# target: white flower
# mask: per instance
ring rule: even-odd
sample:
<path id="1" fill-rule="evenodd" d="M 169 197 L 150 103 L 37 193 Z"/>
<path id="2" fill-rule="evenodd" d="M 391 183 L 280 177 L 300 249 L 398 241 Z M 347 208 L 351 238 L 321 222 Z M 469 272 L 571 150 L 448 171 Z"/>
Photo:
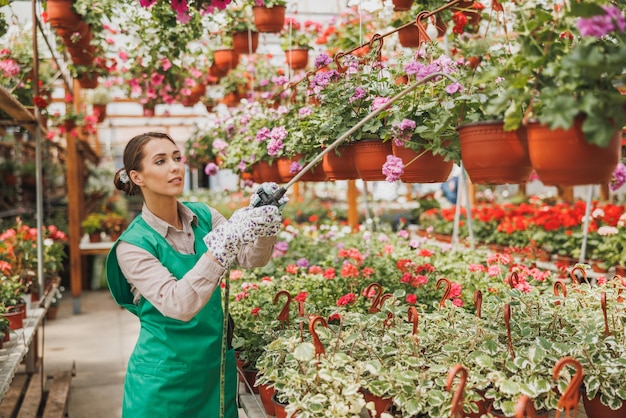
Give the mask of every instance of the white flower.
<path id="1" fill-rule="evenodd" d="M 597 231 L 599 235 L 604 236 L 614 235 L 618 233 L 618 229 L 616 227 L 608 226 L 602 226 Z"/>
<path id="2" fill-rule="evenodd" d="M 603 218 L 605 214 L 604 210 L 601 208 L 595 208 L 592 213 L 592 217 L 597 219 L 598 218 Z"/>

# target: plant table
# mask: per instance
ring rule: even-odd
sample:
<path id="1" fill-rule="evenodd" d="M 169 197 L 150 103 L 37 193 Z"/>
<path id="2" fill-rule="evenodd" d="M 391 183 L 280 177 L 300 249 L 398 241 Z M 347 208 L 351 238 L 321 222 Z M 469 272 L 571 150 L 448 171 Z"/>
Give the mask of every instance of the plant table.
<path id="1" fill-rule="evenodd" d="M 11 338 L 9 342 L 4 343 L 3 347 L 0 351 L 0 400 L 4 397 L 15 375 L 17 369 L 22 361 L 25 360 L 26 370 L 27 373 L 32 373 L 36 371 L 36 357 L 37 353 L 36 346 L 36 333 L 49 307 L 56 292 L 58 284 L 53 284 L 48 292 L 46 296 L 36 308 L 27 310 L 27 316 L 21 329 L 11 332 Z"/>

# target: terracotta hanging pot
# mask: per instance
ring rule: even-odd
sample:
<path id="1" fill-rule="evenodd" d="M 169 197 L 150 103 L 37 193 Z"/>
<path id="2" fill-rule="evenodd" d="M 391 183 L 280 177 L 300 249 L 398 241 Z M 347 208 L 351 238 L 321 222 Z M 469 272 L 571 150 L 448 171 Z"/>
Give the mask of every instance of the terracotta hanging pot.
<path id="1" fill-rule="evenodd" d="M 592 399 L 589 399 L 584 391 L 582 397 L 584 408 L 588 418 L 626 418 L 626 403 L 622 402 L 622 406 L 618 410 L 613 410 L 609 407 L 604 405 L 600 400 L 599 396 Z"/>
<path id="2" fill-rule="evenodd" d="M 285 16 L 286 6 L 275 6 L 270 8 L 263 6 L 253 6 L 253 20 L 256 27 L 259 32 L 270 33 L 278 33 L 283 29 L 285 21 Z"/>
<path id="3" fill-rule="evenodd" d="M 48 0 L 46 3 L 46 11 L 50 25 L 56 29 L 57 33 L 61 36 L 70 36 L 76 30 L 82 19 L 72 8 L 73 0 Z"/>
<path id="4" fill-rule="evenodd" d="M 435 155 L 430 151 L 418 151 L 405 147 L 400 147 L 392 143 L 392 152 L 394 156 L 401 158 L 405 166 L 404 173 L 399 179 L 404 183 L 436 183 L 445 182 L 448 178 L 453 168 L 454 164 L 453 160 L 445 161 L 443 157 L 439 155 Z"/>
<path id="5" fill-rule="evenodd" d="M 410 10 L 414 2 L 414 0 L 392 0 L 392 2 L 394 6 L 394 11 L 406 11 Z"/>
<path id="6" fill-rule="evenodd" d="M 258 47 L 259 33 L 255 31 L 248 32 L 247 30 L 242 32 L 236 32 L 232 33 L 233 45 L 233 49 L 236 53 L 241 54 L 251 54 L 255 53 Z"/>
<path id="7" fill-rule="evenodd" d="M 308 48 L 300 48 L 287 50 L 285 52 L 286 61 L 292 70 L 297 70 L 306 68 L 308 64 L 309 52 Z"/>
<path id="8" fill-rule="evenodd" d="M 237 92 L 232 92 L 224 95 L 221 101 L 221 102 L 229 107 L 235 107 L 239 104 L 241 99 L 241 95 Z"/>
<path id="9" fill-rule="evenodd" d="M 382 172 L 382 166 L 386 161 L 387 155 L 392 154 L 392 141 L 388 141 L 384 142 L 380 139 L 362 139 L 353 143 L 354 151 L 354 160 L 356 169 L 361 179 L 369 181 L 383 181 L 387 178 Z"/>
<path id="10" fill-rule="evenodd" d="M 526 182 L 532 172 L 532 168 L 528 154 L 528 143 L 524 127 L 514 131 L 504 131 L 503 122 L 494 120 L 464 124 L 458 127 L 463 165 L 473 183 L 478 184 L 514 184 Z"/>
<path id="11" fill-rule="evenodd" d="M 467 25 L 477 26 L 481 19 L 481 12 L 478 10 L 473 8 L 474 0 L 462 0 L 453 8 L 453 12 L 459 11 L 463 13 L 467 18 Z"/>
<path id="12" fill-rule="evenodd" d="M 274 404 L 271 400 L 276 392 L 274 388 L 265 384 L 261 384 L 258 386 L 259 390 L 259 395 L 261 399 L 263 407 L 267 415 L 271 416 L 275 416 L 275 409 Z"/>
<path id="13" fill-rule="evenodd" d="M 278 167 L 278 170 L 283 182 L 288 182 L 298 173 L 291 173 L 291 166 L 293 162 L 302 160 L 302 155 L 298 154 L 291 158 L 282 157 L 278 159 L 277 163 Z M 307 172 L 299 179 L 300 181 L 317 182 L 321 182 L 326 181 L 326 175 L 323 169 L 322 165 L 318 164 Z M 306 163 L 300 163 L 303 168 Z"/>
<path id="14" fill-rule="evenodd" d="M 256 162 L 252 167 L 252 175 L 253 181 L 260 184 L 266 182 L 271 182 L 282 183 L 283 181 L 281 176 L 278 170 L 278 166 L 276 161 L 274 161 L 270 164 L 264 161 Z"/>
<path id="15" fill-rule="evenodd" d="M 80 85 L 83 89 L 93 89 L 97 87 L 98 85 L 98 76 L 94 73 L 84 73 L 77 79 Z"/>
<path id="16" fill-rule="evenodd" d="M 155 106 L 153 105 L 144 104 L 143 107 L 143 116 L 146 117 L 153 117 L 155 114 Z"/>
<path id="17" fill-rule="evenodd" d="M 214 51 L 214 65 L 221 77 L 229 72 L 229 71 L 237 66 L 239 62 L 239 55 L 232 49 L 219 49 Z"/>
<path id="18" fill-rule="evenodd" d="M 92 106 L 94 113 L 97 117 L 97 119 L 98 123 L 102 123 L 106 118 L 107 114 L 107 105 L 105 104 L 92 104 Z"/>
<path id="19" fill-rule="evenodd" d="M 337 180 L 347 180 L 358 179 L 359 175 L 356 169 L 354 161 L 354 149 L 351 143 L 347 143 L 324 155 L 322 162 L 322 167 L 326 175 L 327 179 L 332 181 Z"/>
<path id="20" fill-rule="evenodd" d="M 547 126 L 536 123 L 530 123 L 527 128 L 527 132 L 530 162 L 544 185 L 563 185 L 567 186 L 608 183 L 612 177 L 612 174 L 620 159 L 621 131 L 617 129 L 607 148 L 602 148 L 587 142 L 582 131 L 582 118 L 577 118 L 570 129 L 562 129 L 550 130 Z"/>

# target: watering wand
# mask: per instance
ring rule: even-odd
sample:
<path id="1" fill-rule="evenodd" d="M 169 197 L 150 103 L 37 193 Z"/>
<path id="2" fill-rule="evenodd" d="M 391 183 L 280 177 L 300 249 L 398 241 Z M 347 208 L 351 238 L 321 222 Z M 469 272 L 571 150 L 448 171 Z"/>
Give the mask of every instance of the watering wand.
<path id="1" fill-rule="evenodd" d="M 388 108 L 391 105 L 412 91 L 425 82 L 439 76 L 445 77 L 454 82 L 458 81 L 447 73 L 439 72 L 435 72 L 426 76 L 407 87 L 391 98 L 388 102 L 365 117 L 333 142 L 322 151 L 312 160 L 301 169 L 289 182 L 272 193 L 268 193 L 262 188 L 257 189 L 258 200 L 254 206 L 257 207 L 271 205 L 279 207 L 280 205 L 279 201 L 290 187 L 298 181 L 301 177 L 322 160 L 325 155 L 336 148 L 356 132 L 362 128 L 365 124 Z"/>
<path id="2" fill-rule="evenodd" d="M 448 74 L 441 72 L 434 72 L 422 78 L 404 89 L 391 98 L 388 102 L 365 117 L 323 150 L 312 160 L 301 169 L 288 183 L 271 193 L 266 192 L 262 186 L 257 190 L 258 200 L 253 206 L 258 207 L 272 205 L 280 208 L 279 200 L 285 195 L 286 191 L 302 177 L 306 173 L 321 161 L 325 155 L 336 148 L 364 126 L 369 121 L 380 114 L 390 106 L 425 82 L 440 76 L 445 77 L 454 82 L 458 81 Z M 224 302 L 224 323 L 222 345 L 222 357 L 220 379 L 221 386 L 220 401 L 220 417 L 224 418 L 225 411 L 224 398 L 226 347 L 229 309 L 228 306 L 228 299 L 229 279 L 226 275 Z"/>

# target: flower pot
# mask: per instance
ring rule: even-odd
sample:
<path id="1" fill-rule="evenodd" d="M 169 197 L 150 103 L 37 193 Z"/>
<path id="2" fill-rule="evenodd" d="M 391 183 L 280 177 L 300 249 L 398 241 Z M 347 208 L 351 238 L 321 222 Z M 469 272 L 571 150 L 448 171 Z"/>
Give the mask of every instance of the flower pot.
<path id="1" fill-rule="evenodd" d="M 626 404 L 622 401 L 622 406 L 616 410 L 612 410 L 610 407 L 606 406 L 600 401 L 600 397 L 598 396 L 592 399 L 588 398 L 585 392 L 583 392 L 582 401 L 583 399 L 583 405 L 588 418 L 626 418 Z"/>
<path id="2" fill-rule="evenodd" d="M 392 151 L 394 156 L 401 158 L 405 166 L 404 173 L 400 176 L 400 180 L 404 183 L 434 183 L 445 182 L 448 178 L 453 168 L 454 164 L 453 160 L 445 161 L 443 157 L 439 155 L 435 155 L 430 151 L 421 151 L 417 152 L 409 148 L 397 146 L 392 142 Z"/>
<path id="3" fill-rule="evenodd" d="M 306 68 L 308 64 L 308 60 L 309 52 L 308 48 L 299 48 L 295 49 L 286 50 L 285 53 L 286 61 L 292 70 L 297 70 Z"/>
<path id="4" fill-rule="evenodd" d="M 107 105 L 105 104 L 93 104 L 92 107 L 95 115 L 96 115 L 98 123 L 102 123 L 106 118 L 107 114 Z"/>
<path id="5" fill-rule="evenodd" d="M 270 164 L 264 161 L 261 161 L 256 163 L 252 167 L 252 171 L 253 181 L 260 184 L 266 182 L 271 182 L 282 183 L 283 181 L 278 169 L 277 161 Z"/>
<path id="6" fill-rule="evenodd" d="M 3 314 L 5 318 L 9 321 L 9 328 L 12 330 L 17 330 L 23 328 L 23 313 L 19 311 L 15 311 L 13 312 L 8 312 Z"/>
<path id="7" fill-rule="evenodd" d="M 154 105 L 150 105 L 144 104 L 143 107 L 143 116 L 146 117 L 153 117 L 155 114 L 155 107 Z"/>
<path id="8" fill-rule="evenodd" d="M 46 3 L 46 9 L 50 25 L 55 28 L 60 36 L 70 36 L 76 30 L 82 19 L 72 8 L 73 0 L 48 0 Z"/>
<path id="9" fill-rule="evenodd" d="M 255 53 L 258 47 L 259 33 L 255 31 L 248 32 L 247 30 L 242 32 L 236 32 L 232 33 L 233 43 L 233 49 L 236 53 L 241 54 L 251 54 Z"/>
<path id="10" fill-rule="evenodd" d="M 244 368 L 242 371 L 246 382 L 245 389 L 249 394 L 251 389 L 253 394 L 259 394 L 259 388 L 255 385 L 256 381 L 256 377 L 258 373 L 257 369 Z"/>
<path id="11" fill-rule="evenodd" d="M 359 175 L 354 164 L 354 150 L 351 143 L 347 143 L 324 155 L 322 162 L 322 167 L 328 180 L 345 180 L 358 179 Z"/>
<path id="12" fill-rule="evenodd" d="M 96 232 L 94 233 L 88 234 L 89 238 L 89 241 L 92 243 L 97 243 L 102 241 L 101 233 L 100 232 Z"/>
<path id="13" fill-rule="evenodd" d="M 219 49 L 214 51 L 214 65 L 221 76 L 226 75 L 229 71 L 237 66 L 239 62 L 239 55 L 232 49 Z"/>
<path id="14" fill-rule="evenodd" d="M 59 307 L 57 306 L 53 306 L 51 305 L 46 312 L 46 319 L 49 320 L 54 320 L 56 319 L 58 315 Z"/>
<path id="15" fill-rule="evenodd" d="M 272 401 L 274 405 L 275 414 L 276 418 L 287 418 L 287 414 L 284 408 L 288 405 L 279 402 L 276 397 L 275 393 L 273 397 L 272 396 Z"/>
<path id="16" fill-rule="evenodd" d="M 284 26 L 286 6 L 277 6 L 269 8 L 262 6 L 253 6 L 253 21 L 259 32 L 272 33 L 279 33 L 283 28 Z"/>
<path id="17" fill-rule="evenodd" d="M 224 95 L 221 101 L 221 103 L 222 103 L 229 107 L 236 107 L 240 102 L 241 98 L 240 94 L 236 92 L 231 92 L 233 93 L 228 93 Z"/>
<path id="18" fill-rule="evenodd" d="M 392 0 L 392 2 L 394 6 L 394 11 L 406 11 L 410 10 L 414 2 L 414 0 Z"/>
<path id="19" fill-rule="evenodd" d="M 273 396 L 276 393 L 275 388 L 265 384 L 260 384 L 258 387 L 259 391 L 259 395 L 261 399 L 263 407 L 267 415 L 271 416 L 275 415 L 275 407 L 272 401 Z"/>
<path id="20" fill-rule="evenodd" d="M 380 417 L 382 413 L 386 412 L 392 406 L 393 402 L 393 398 L 384 398 L 377 396 L 373 394 L 367 390 L 362 390 L 364 397 L 366 403 L 373 402 L 375 406 L 375 414 L 370 413 L 370 417 L 375 418 Z"/>
<path id="21" fill-rule="evenodd" d="M 478 184 L 492 184 L 523 183 L 527 181 L 531 173 L 532 168 L 528 154 L 528 143 L 524 128 L 513 131 L 504 131 L 502 121 L 483 121 L 470 123 L 459 126 L 459 133 L 463 165 L 473 183 Z"/>
<path id="22" fill-rule="evenodd" d="M 84 73 L 77 79 L 80 85 L 83 89 L 93 89 L 97 87 L 98 85 L 98 77 L 96 74 L 92 73 Z"/>
<path id="23" fill-rule="evenodd" d="M 582 118 L 577 118 L 570 129 L 562 129 L 550 130 L 547 126 L 536 123 L 530 123 L 527 128 L 530 162 L 544 185 L 562 185 L 569 186 L 591 184 L 603 184 L 609 182 L 620 158 L 621 132 L 617 129 L 607 148 L 602 148 L 587 142 L 582 131 Z"/>
<path id="24" fill-rule="evenodd" d="M 297 155 L 292 158 L 279 158 L 277 161 L 277 167 L 283 183 L 285 183 L 290 181 L 297 173 L 291 171 L 292 162 L 301 160 L 301 155 Z M 320 182 L 326 180 L 326 175 L 322 166 L 318 164 L 307 172 L 299 179 L 301 181 Z M 304 167 L 305 163 L 301 163 L 301 166 Z"/>
<path id="25" fill-rule="evenodd" d="M 392 146 L 391 141 L 384 142 L 380 139 L 362 139 L 353 143 L 354 151 L 354 163 L 360 178 L 364 180 L 373 181 L 383 181 L 386 177 L 382 172 L 382 167 L 386 160 L 387 155 L 392 154 Z"/>
<path id="26" fill-rule="evenodd" d="M 620 265 L 616 265 L 615 268 L 615 274 L 624 277 L 626 276 L 626 267 Z"/>

